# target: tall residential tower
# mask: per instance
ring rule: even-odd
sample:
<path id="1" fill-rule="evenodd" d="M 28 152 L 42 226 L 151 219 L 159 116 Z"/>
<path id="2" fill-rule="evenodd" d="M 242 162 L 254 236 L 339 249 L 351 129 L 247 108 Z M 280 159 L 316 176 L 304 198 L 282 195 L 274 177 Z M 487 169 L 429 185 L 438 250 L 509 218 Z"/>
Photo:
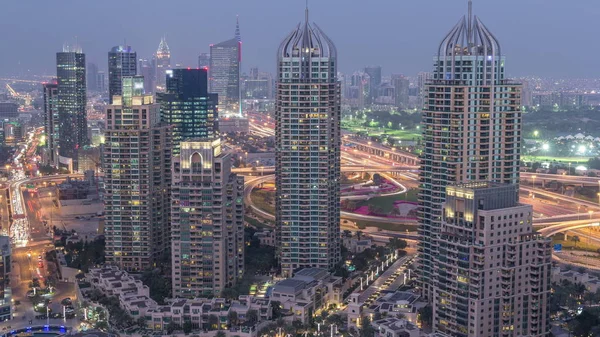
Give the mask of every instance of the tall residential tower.
<path id="1" fill-rule="evenodd" d="M 172 211 L 171 249 L 172 257 L 172 284 L 174 297 L 194 297 L 219 296 L 224 288 L 233 286 L 242 275 L 244 270 L 244 178 L 231 172 L 231 155 L 222 151 L 221 141 L 217 138 L 188 140 L 181 143 L 181 155 L 173 158 Z"/>
<path id="2" fill-rule="evenodd" d="M 113 97 L 113 104 L 106 107 L 106 127 L 103 157 L 105 189 L 104 207 L 105 211 L 106 261 L 128 271 L 143 271 L 156 266 L 168 251 L 170 235 L 169 227 L 171 174 L 171 137 L 170 126 L 160 122 L 160 106 L 153 101 L 153 96 L 143 94 L 143 76 L 123 77 L 123 95 Z"/>
<path id="3" fill-rule="evenodd" d="M 276 228 L 282 272 L 285 277 L 289 277 L 299 268 L 314 267 L 328 269 L 334 268 L 340 260 L 340 129 L 341 101 L 340 84 L 337 80 L 337 51 L 335 45 L 316 24 L 309 24 L 307 8 L 305 23 L 299 25 L 283 40 L 278 50 L 278 76 L 276 106 Z"/>
<path id="4" fill-rule="evenodd" d="M 424 297 L 434 302 L 432 289 L 436 275 L 434 257 L 440 254 L 439 244 L 446 187 L 451 184 L 473 181 L 487 181 L 518 185 L 521 135 L 520 85 L 505 79 L 505 59 L 498 41 L 479 19 L 471 15 L 471 3 L 469 3 L 469 15 L 461 19 L 442 41 L 434 58 L 433 78 L 425 84 L 425 98 L 422 120 L 424 150 L 421 156 L 420 185 L 419 244 L 421 270 L 420 281 Z"/>

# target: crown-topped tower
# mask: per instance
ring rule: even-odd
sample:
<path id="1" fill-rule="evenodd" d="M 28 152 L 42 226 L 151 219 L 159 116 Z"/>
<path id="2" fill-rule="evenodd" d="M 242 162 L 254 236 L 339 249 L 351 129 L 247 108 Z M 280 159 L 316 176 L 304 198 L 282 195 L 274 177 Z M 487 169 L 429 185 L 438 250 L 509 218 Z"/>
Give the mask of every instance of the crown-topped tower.
<path id="1" fill-rule="evenodd" d="M 337 79 L 337 52 L 334 44 L 316 24 L 310 24 L 308 7 L 305 12 L 305 22 L 299 24 L 282 42 L 278 50 L 278 73 L 276 113 L 276 233 L 283 276 L 290 277 L 298 269 L 312 267 L 333 269 L 340 260 L 340 118 L 341 113 L 340 84 Z"/>

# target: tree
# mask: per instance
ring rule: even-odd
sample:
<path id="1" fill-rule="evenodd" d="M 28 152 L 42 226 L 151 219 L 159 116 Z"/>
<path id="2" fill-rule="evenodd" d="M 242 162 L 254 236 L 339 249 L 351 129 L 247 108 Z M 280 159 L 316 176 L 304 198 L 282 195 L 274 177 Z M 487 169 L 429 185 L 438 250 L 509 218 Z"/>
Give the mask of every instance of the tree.
<path id="1" fill-rule="evenodd" d="M 229 300 L 234 300 L 238 298 L 239 296 L 239 294 L 237 290 L 232 288 L 224 288 L 221 293 L 221 297 L 222 297 Z"/>
<path id="2" fill-rule="evenodd" d="M 366 317 L 361 321 L 361 326 L 358 332 L 359 337 L 373 337 L 376 331 L 371 324 L 370 318 Z"/>
<path id="3" fill-rule="evenodd" d="M 219 327 L 219 320 L 217 316 L 213 314 L 211 314 L 208 319 L 209 327 L 210 330 L 218 329 Z"/>
<path id="4" fill-rule="evenodd" d="M 183 332 L 187 334 L 192 332 L 193 328 L 192 322 L 190 320 L 186 320 L 183 325 Z"/>
<path id="5" fill-rule="evenodd" d="M 343 233 L 344 233 L 344 237 L 351 238 L 352 236 L 352 232 L 349 230 L 344 230 Z"/>
<path id="6" fill-rule="evenodd" d="M 575 249 L 577 247 L 577 243 L 580 242 L 580 238 L 577 236 L 573 236 L 569 239 L 574 242 Z"/>
<path id="7" fill-rule="evenodd" d="M 407 242 L 404 240 L 397 238 L 390 238 L 387 246 L 392 250 L 403 249 L 407 247 Z"/>
<path id="8" fill-rule="evenodd" d="M 278 301 L 273 301 L 271 302 L 272 306 L 272 311 L 273 319 L 276 319 L 282 317 L 282 310 L 281 303 Z"/>
<path id="9" fill-rule="evenodd" d="M 228 320 L 230 327 L 237 326 L 238 324 L 238 315 L 236 311 L 230 310 L 228 314 Z"/>
<path id="10" fill-rule="evenodd" d="M 146 328 L 146 318 L 144 316 L 140 316 L 136 321 L 136 324 L 141 328 Z"/>
<path id="11" fill-rule="evenodd" d="M 246 320 L 249 324 L 251 326 L 255 325 L 258 321 L 258 313 L 256 310 L 252 309 L 250 309 L 246 314 Z"/>
<path id="12" fill-rule="evenodd" d="M 432 315 L 433 317 L 432 306 L 428 305 L 418 310 L 418 318 L 420 321 L 422 325 L 426 325 L 430 327 L 431 327 L 432 323 Z"/>
<path id="13" fill-rule="evenodd" d="M 215 336 L 216 337 L 225 337 L 227 336 L 225 332 L 221 331 L 218 331 Z"/>
<path id="14" fill-rule="evenodd" d="M 374 173 L 372 177 L 373 183 L 378 186 L 382 184 L 383 180 L 380 174 L 378 173 Z"/>

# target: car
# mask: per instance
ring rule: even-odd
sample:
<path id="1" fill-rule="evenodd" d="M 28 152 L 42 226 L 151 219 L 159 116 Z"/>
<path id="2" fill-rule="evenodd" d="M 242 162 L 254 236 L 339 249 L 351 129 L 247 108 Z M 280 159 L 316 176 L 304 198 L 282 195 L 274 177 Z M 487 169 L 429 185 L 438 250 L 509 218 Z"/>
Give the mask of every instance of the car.
<path id="1" fill-rule="evenodd" d="M 61 304 L 64 306 L 71 306 L 72 304 L 72 299 L 68 297 L 66 298 L 65 298 L 61 300 Z"/>
<path id="2" fill-rule="evenodd" d="M 31 290 L 27 292 L 26 295 L 27 297 L 32 298 L 36 296 L 35 292 L 32 290 Z"/>

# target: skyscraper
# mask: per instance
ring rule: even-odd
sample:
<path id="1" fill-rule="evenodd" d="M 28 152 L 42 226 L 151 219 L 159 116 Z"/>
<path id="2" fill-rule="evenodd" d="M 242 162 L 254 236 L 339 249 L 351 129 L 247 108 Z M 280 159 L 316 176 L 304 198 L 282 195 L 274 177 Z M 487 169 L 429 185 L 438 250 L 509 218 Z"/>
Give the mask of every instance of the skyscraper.
<path id="1" fill-rule="evenodd" d="M 112 104 L 112 100 L 114 96 L 120 96 L 122 93 L 121 89 L 122 87 L 122 78 L 126 76 L 135 76 L 137 73 L 137 56 L 136 52 L 132 50 L 131 46 L 115 46 L 108 52 L 109 92 L 109 103 Z"/>
<path id="2" fill-rule="evenodd" d="M 314 267 L 332 269 L 340 260 L 340 129 L 341 103 L 340 84 L 337 80 L 337 50 L 330 38 L 315 24 L 309 24 L 307 8 L 305 24 L 299 24 L 282 42 L 278 50 L 278 76 L 276 106 L 276 231 L 283 276 L 290 277 L 297 268 Z"/>
<path id="3" fill-rule="evenodd" d="M 208 77 L 206 69 L 174 69 L 167 71 L 166 93 L 157 93 L 157 101 L 161 106 L 161 118 L 164 123 L 172 126 L 173 144 L 173 155 L 179 154 L 181 141 L 196 139 L 214 139 L 217 134 L 217 94 L 208 94 Z"/>
<path id="4" fill-rule="evenodd" d="M 369 90 L 369 94 L 367 98 L 367 104 L 373 104 L 377 96 L 379 88 L 382 82 L 382 70 L 381 66 L 366 66 L 364 71 L 369 77 L 369 84 L 368 88 Z"/>
<path id="5" fill-rule="evenodd" d="M 143 95 L 143 77 L 125 77 L 123 79 L 122 96 L 113 96 L 113 104 L 106 107 L 106 119 L 105 142 L 103 156 L 104 177 L 106 193 L 104 200 L 105 215 L 106 261 L 128 271 L 139 271 L 154 267 L 168 249 L 170 236 L 169 227 L 171 171 L 171 140 L 169 126 L 160 122 L 160 106 L 153 102 L 153 95 Z"/>
<path id="6" fill-rule="evenodd" d="M 419 202 L 420 206 L 419 223 L 420 279 L 423 295 L 433 301 L 432 286 L 435 274 L 434 257 L 440 253 L 438 239 L 441 233 L 442 207 L 445 200 L 445 189 L 447 185 L 472 181 L 489 181 L 508 184 L 518 184 L 521 134 L 520 85 L 505 79 L 504 59 L 499 42 L 477 17 L 471 17 L 471 5 L 468 18 L 463 17 L 443 40 L 434 59 L 433 79 L 425 84 L 426 101 L 422 114 L 422 122 L 424 149 L 421 159 Z"/>
<path id="7" fill-rule="evenodd" d="M 201 53 L 198 57 L 198 68 L 208 68 L 210 65 L 210 55 L 207 53 Z"/>
<path id="8" fill-rule="evenodd" d="M 144 76 L 144 87 L 145 93 L 149 94 L 155 92 L 156 76 L 156 71 L 155 60 L 140 59 L 138 60 L 137 75 Z"/>
<path id="9" fill-rule="evenodd" d="M 156 75 L 156 82 L 157 90 L 161 91 L 165 89 L 166 77 L 166 71 L 171 68 L 171 55 L 170 50 L 167 44 L 165 37 L 162 37 L 158 49 L 155 55 Z"/>
<path id="10" fill-rule="evenodd" d="M 59 156 L 58 160 L 59 164 L 73 171 L 78 170 L 77 159 L 77 155 L 78 149 L 88 144 L 87 133 L 87 118 L 86 105 L 87 101 L 86 92 L 86 65 L 85 56 L 80 48 L 70 48 L 66 45 L 62 52 L 57 53 L 57 70 L 58 96 L 57 107 L 59 122 L 58 152 Z"/>
<path id="11" fill-rule="evenodd" d="M 231 173 L 231 155 L 223 152 L 219 138 L 185 141 L 181 143 L 181 156 L 174 157 L 173 170 L 172 207 L 172 284 L 174 297 L 196 297 L 219 296 L 224 288 L 233 286 L 242 275 L 244 270 L 244 217 L 243 192 L 244 178 Z"/>
<path id="12" fill-rule="evenodd" d="M 229 40 L 216 44 L 210 46 L 210 64 L 209 69 L 210 83 L 210 92 L 218 94 L 219 100 L 219 110 L 222 112 L 236 114 L 241 117 L 241 99 L 240 82 L 241 60 L 241 37 L 239 34 L 239 22 L 237 23 L 235 37 Z"/>
<path id="13" fill-rule="evenodd" d="M 90 92 L 94 92 L 98 91 L 98 83 L 97 79 L 98 75 L 98 68 L 96 64 L 91 62 L 87 64 L 87 74 L 86 78 L 87 82 L 87 91 Z"/>
<path id="14" fill-rule="evenodd" d="M 533 229 L 533 210 L 531 205 L 518 204 L 518 186 L 485 182 L 471 182 L 446 187 L 446 201 L 443 207 L 442 220 L 439 235 L 436 239 L 439 243 L 438 252 L 434 257 L 434 267 L 432 276 L 433 296 L 433 320 L 434 330 L 456 337 L 476 336 L 481 337 L 506 336 L 514 337 L 519 336 L 544 337 L 550 333 L 550 309 L 551 239 L 539 235 Z"/>
<path id="15" fill-rule="evenodd" d="M 58 166 L 58 147 L 60 134 L 59 129 L 60 122 L 58 112 L 58 84 L 54 81 L 43 84 L 44 123 L 44 126 L 46 138 L 46 145 L 49 165 Z"/>
<path id="16" fill-rule="evenodd" d="M 401 108 L 407 108 L 409 103 L 409 88 L 410 84 L 409 79 L 401 75 L 392 75 L 392 84 L 395 89 L 395 103 L 396 107 Z"/>

